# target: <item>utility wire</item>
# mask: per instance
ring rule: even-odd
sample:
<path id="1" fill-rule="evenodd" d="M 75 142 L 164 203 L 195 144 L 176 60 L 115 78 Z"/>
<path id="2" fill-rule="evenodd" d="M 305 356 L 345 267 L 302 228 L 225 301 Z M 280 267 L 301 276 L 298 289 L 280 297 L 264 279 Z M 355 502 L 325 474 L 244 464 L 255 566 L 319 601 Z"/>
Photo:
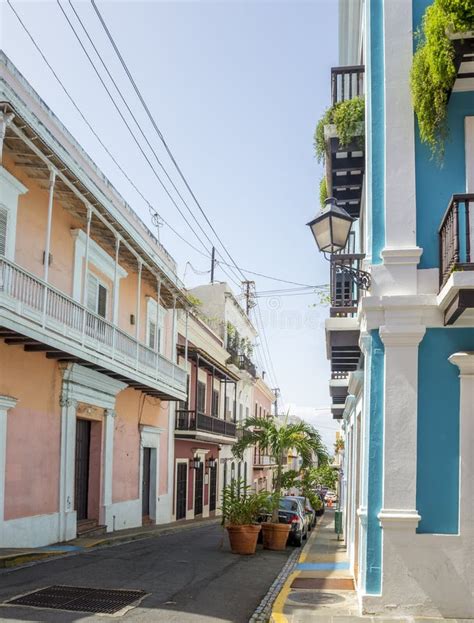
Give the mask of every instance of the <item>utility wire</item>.
<path id="1" fill-rule="evenodd" d="M 238 268 L 237 264 L 229 252 L 226 245 L 222 241 L 194 193 L 176 160 L 174 156 L 148 107 L 116 43 L 109 29 L 94 0 L 91 0 L 92 5 L 121 63 L 123 68 L 127 75 L 146 113 L 156 132 L 163 144 L 169 156 L 176 168 L 181 178 L 196 204 L 204 218 L 232 263 L 240 273 L 244 280 L 247 280 L 242 271 Z M 68 1 L 72 4 L 71 0 Z"/>
<path id="2" fill-rule="evenodd" d="M 157 211 L 121 165 L 83 113 L 40 47 L 30 32 L 11 2 L 11 0 L 7 0 L 8 5 L 14 14 L 30 40 L 72 105 L 92 134 L 128 182 L 142 199 L 148 208 L 151 217 L 157 215 L 163 222 L 179 239 L 196 252 L 206 258 L 211 260 L 211 256 L 204 244 L 205 251 L 201 250 L 188 240 L 178 231 Z M 324 286 L 312 286 L 261 273 L 245 268 L 238 267 L 241 271 L 279 282 L 297 285 L 304 287 L 313 288 L 326 287 Z M 232 266 L 220 260 L 215 262 L 224 266 Z"/>
<path id="3" fill-rule="evenodd" d="M 126 126 L 131 136 L 149 165 L 160 184 L 188 226 L 205 249 L 206 246 L 184 214 L 157 172 L 119 107 L 77 32 L 59 0 L 56 1 L 84 53 L 118 113 Z M 211 245 L 214 246 L 213 242 L 209 237 L 189 207 L 163 165 L 156 152 L 128 104 L 119 87 L 108 69 L 94 43 L 71 2 L 69 2 L 89 41 L 116 90 L 144 139 L 154 156 L 158 164 L 166 176 L 198 226 Z M 236 285 L 239 285 L 236 280 Z"/>
<path id="4" fill-rule="evenodd" d="M 117 160 L 102 140 L 94 128 L 85 116 L 53 67 L 19 15 L 10 0 L 6 1 L 28 37 L 38 52 L 72 105 L 95 138 L 126 179 L 143 200 L 147 206 L 152 219 L 157 215 L 175 235 L 195 251 L 206 257 L 211 258 L 210 254 L 205 253 L 186 239 L 165 219 L 157 212 L 150 202 L 144 195 Z"/>

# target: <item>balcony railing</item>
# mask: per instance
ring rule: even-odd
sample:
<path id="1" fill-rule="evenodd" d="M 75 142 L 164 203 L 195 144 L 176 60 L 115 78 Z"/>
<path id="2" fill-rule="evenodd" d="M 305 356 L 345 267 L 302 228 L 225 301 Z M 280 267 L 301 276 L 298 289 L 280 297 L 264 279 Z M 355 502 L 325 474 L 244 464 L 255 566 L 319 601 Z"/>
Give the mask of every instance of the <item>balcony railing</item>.
<path id="1" fill-rule="evenodd" d="M 363 280 L 366 273 L 360 270 L 365 254 L 333 254 L 330 261 L 331 265 L 330 274 L 330 288 L 331 308 L 330 313 L 331 317 L 348 316 L 352 316 L 356 314 L 362 290 L 366 285 Z"/>
<path id="2" fill-rule="evenodd" d="M 4 258 L 0 257 L 0 306 L 14 311 L 16 315 L 42 328 L 45 332 L 67 339 L 67 343 L 71 343 L 92 355 L 100 354 L 156 381 L 164 382 L 185 392 L 186 386 L 187 372 L 162 355 L 154 351 L 100 316 L 92 312 L 71 298 Z"/>
<path id="3" fill-rule="evenodd" d="M 259 456 L 258 455 L 254 457 L 254 466 L 257 467 L 267 467 L 276 465 L 276 460 L 272 457 L 267 455 L 263 455 Z"/>
<path id="4" fill-rule="evenodd" d="M 442 220 L 439 230 L 439 284 L 441 290 L 448 280 L 453 271 L 474 270 L 474 251 L 471 247 L 474 240 L 474 194 L 457 194 L 452 196 L 448 207 Z"/>
<path id="5" fill-rule="evenodd" d="M 225 420 L 210 416 L 191 410 L 176 410 L 176 430 L 181 431 L 191 431 L 211 433 L 231 437 L 236 437 L 236 424 Z"/>
<path id="6" fill-rule="evenodd" d="M 364 65 L 359 65 L 355 66 L 349 66 L 335 67 L 331 69 L 331 82 L 332 104 L 339 102 L 345 101 L 364 94 Z"/>
<path id="7" fill-rule="evenodd" d="M 240 355 L 239 360 L 239 368 L 246 371 L 252 376 L 255 378 L 257 375 L 257 370 L 255 365 L 248 356 L 244 355 Z"/>

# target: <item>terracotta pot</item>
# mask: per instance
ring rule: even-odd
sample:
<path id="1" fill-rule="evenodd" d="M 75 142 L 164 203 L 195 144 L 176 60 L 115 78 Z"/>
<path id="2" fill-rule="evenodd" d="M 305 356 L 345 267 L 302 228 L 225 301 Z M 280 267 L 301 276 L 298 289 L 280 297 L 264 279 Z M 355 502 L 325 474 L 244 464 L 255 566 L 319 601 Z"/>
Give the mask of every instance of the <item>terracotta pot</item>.
<path id="1" fill-rule="evenodd" d="M 229 525 L 227 528 L 232 553 L 246 555 L 255 554 L 258 536 L 261 529 L 261 525 Z"/>
<path id="2" fill-rule="evenodd" d="M 275 550 L 285 550 L 291 526 L 290 524 L 278 524 L 265 522 L 262 523 L 263 545 L 264 549 Z"/>

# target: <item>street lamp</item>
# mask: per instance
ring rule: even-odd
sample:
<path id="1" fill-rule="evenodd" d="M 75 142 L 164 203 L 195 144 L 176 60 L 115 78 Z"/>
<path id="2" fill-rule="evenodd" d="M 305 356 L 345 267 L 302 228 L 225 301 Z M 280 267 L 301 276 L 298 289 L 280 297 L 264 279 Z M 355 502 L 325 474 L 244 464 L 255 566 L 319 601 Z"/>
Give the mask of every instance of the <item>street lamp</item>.
<path id="1" fill-rule="evenodd" d="M 207 460 L 206 463 L 206 467 L 209 469 L 213 469 L 217 467 L 218 461 L 218 460 L 211 455 Z"/>
<path id="2" fill-rule="evenodd" d="M 193 469 L 199 469 L 201 465 L 202 462 L 201 459 L 198 455 L 196 455 L 191 459 L 190 464 L 190 468 Z"/>
<path id="3" fill-rule="evenodd" d="M 354 219 L 342 208 L 338 206 L 336 200 L 332 197 L 325 200 L 325 205 L 319 215 L 307 224 L 311 229 L 312 233 L 320 251 L 324 253 L 328 253 L 332 254 L 343 249 L 346 245 L 352 225 Z"/>
<path id="4" fill-rule="evenodd" d="M 371 284 L 370 274 L 351 265 L 347 265 L 341 258 L 341 261 L 332 261 L 331 257 L 328 258 L 326 254 L 333 255 L 337 258 L 337 252 L 342 251 L 346 246 L 351 229 L 354 220 L 342 207 L 338 206 L 336 200 L 332 197 L 325 200 L 325 205 L 319 215 L 307 224 L 311 229 L 314 238 L 319 249 L 332 264 L 336 274 L 343 274 L 347 276 L 351 282 L 363 289 L 368 290 Z"/>

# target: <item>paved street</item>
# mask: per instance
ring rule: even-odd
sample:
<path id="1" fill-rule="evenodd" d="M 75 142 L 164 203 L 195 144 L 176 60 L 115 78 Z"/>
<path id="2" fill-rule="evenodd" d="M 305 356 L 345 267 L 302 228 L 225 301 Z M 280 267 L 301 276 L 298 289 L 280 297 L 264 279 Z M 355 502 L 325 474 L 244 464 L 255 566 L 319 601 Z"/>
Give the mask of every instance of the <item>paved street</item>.
<path id="1" fill-rule="evenodd" d="M 151 621 L 167 623 L 214 623 L 221 622 L 246 623 L 293 550 L 289 547 L 284 553 L 259 550 L 256 556 L 244 557 L 231 555 L 226 538 L 223 543 L 221 526 L 212 525 L 106 548 L 13 570 L 0 572 L 0 601 L 4 602 L 14 596 L 54 584 L 85 586 L 103 588 L 141 589 L 149 594 L 136 609 L 131 610 L 121 619 L 132 622 Z M 104 616 L 89 616 L 83 613 L 2 606 L 0 610 L 0 621 L 29 621 L 58 623 L 104 621 Z"/>

